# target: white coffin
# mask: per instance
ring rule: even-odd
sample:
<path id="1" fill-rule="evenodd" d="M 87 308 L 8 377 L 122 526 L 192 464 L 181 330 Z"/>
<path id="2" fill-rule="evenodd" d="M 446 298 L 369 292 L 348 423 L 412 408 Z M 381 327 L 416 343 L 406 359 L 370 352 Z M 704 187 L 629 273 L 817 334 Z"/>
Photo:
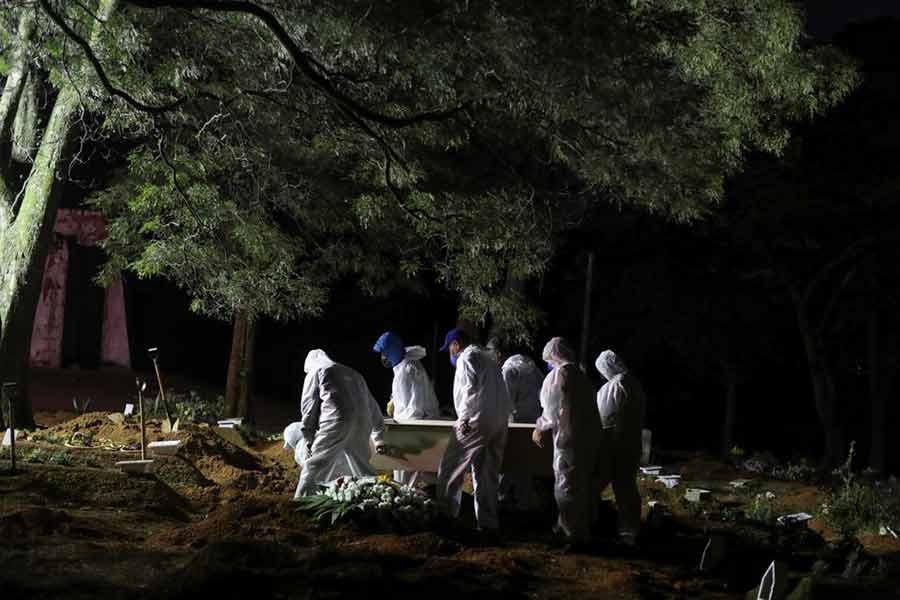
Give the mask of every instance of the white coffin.
<path id="1" fill-rule="evenodd" d="M 383 471 L 400 470 L 429 472 L 436 473 L 452 432 L 454 420 L 431 420 L 397 421 L 393 419 L 385 419 L 384 441 L 388 448 L 388 454 L 373 454 L 370 462 L 375 469 Z M 544 438 L 544 448 L 538 448 L 532 441 L 534 424 L 512 423 L 509 427 L 502 472 L 507 473 L 521 473 L 542 476 L 552 476 L 552 437 L 548 432 Z"/>

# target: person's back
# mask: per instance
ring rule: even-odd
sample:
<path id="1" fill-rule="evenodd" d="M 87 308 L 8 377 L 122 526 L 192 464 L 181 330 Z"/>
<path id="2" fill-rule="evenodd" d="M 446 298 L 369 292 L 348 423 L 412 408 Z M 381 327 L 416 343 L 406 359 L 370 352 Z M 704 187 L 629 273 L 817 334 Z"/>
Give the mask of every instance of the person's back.
<path id="1" fill-rule="evenodd" d="M 640 458 L 643 421 L 646 401 L 642 386 L 637 378 L 629 372 L 623 361 L 611 351 L 605 351 L 597 361 L 597 368 L 607 380 L 597 395 L 597 406 L 607 439 L 614 445 L 623 458 L 627 456 L 635 461 Z"/>
<path id="2" fill-rule="evenodd" d="M 502 366 L 502 373 L 509 395 L 509 399 L 512 409 L 511 414 L 513 422 L 522 423 L 532 423 L 540 416 L 541 410 L 539 397 L 542 383 L 544 377 L 532 359 L 520 354 L 516 354 L 507 359 Z"/>
<path id="3" fill-rule="evenodd" d="M 491 433 L 501 428 L 507 423 L 510 410 L 509 399 L 501 374 L 492 356 L 478 346 L 470 345 L 459 355 L 454 382 L 454 402 L 458 418 L 467 420 L 471 427 L 486 433 Z"/>
<path id="4" fill-rule="evenodd" d="M 466 472 L 471 472 L 474 491 L 476 520 L 481 530 L 496 530 L 499 525 L 497 508 L 498 498 L 499 470 L 503 461 L 510 408 L 508 394 L 495 358 L 479 347 L 467 344 L 467 336 L 460 328 L 448 331 L 442 351 L 449 350 L 451 362 L 456 369 L 453 386 L 453 395 L 457 418 L 438 471 L 437 492 L 438 499 L 446 504 L 450 516 L 458 517 Z"/>
<path id="5" fill-rule="evenodd" d="M 435 419 L 440 415 L 437 398 L 430 379 L 420 360 L 425 354 L 424 348 L 414 346 L 406 349 L 406 353 L 402 361 L 393 368 L 394 374 L 392 385 L 392 396 L 394 403 L 394 418 L 402 420 L 429 419 Z"/>
<path id="6" fill-rule="evenodd" d="M 593 385 L 587 375 L 577 366 L 573 362 L 557 368 L 558 376 L 564 393 L 562 397 L 560 430 L 564 432 L 569 439 L 564 443 L 566 448 L 572 448 L 578 458 L 586 457 L 582 460 L 592 460 L 599 444 L 599 433 L 601 429 L 601 421 L 594 399 L 594 390 Z"/>
<path id="7" fill-rule="evenodd" d="M 298 486 L 297 496 L 315 493 L 317 486 L 342 475 L 360 476 L 374 474 L 369 462 L 370 452 L 370 437 L 374 437 L 378 445 L 383 429 L 383 422 L 380 411 L 362 376 L 350 367 L 321 358 L 309 365 L 310 371 L 304 386 L 304 412 L 302 422 L 303 436 L 311 445 Z"/>
<path id="8" fill-rule="evenodd" d="M 554 495 L 559 511 L 556 529 L 576 544 L 588 540 L 593 505 L 596 501 L 593 484 L 597 479 L 598 452 L 601 428 L 590 380 L 576 365 L 574 352 L 563 338 L 555 337 L 547 343 L 542 356 L 552 369 L 543 382 L 541 393 L 542 414 L 536 422 L 533 438 L 536 444 L 543 446 L 542 437 L 545 432 L 552 431 L 554 447 Z"/>
<path id="9" fill-rule="evenodd" d="M 637 379 L 628 370 L 623 360 L 611 350 L 606 350 L 599 355 L 595 363 L 598 370 L 607 381 L 597 393 L 597 407 L 602 423 L 604 445 L 601 456 L 602 466 L 598 487 L 602 491 L 611 481 L 619 511 L 619 528 L 623 539 L 633 543 L 640 529 L 640 497 L 636 482 L 636 476 L 640 459 L 643 418 L 645 407 L 645 399 L 642 387 Z"/>

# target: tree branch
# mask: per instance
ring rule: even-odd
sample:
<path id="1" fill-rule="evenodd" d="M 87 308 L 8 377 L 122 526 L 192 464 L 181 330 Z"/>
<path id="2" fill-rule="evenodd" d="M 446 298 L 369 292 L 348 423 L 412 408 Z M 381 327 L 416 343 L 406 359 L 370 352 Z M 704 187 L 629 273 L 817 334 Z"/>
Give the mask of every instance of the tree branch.
<path id="1" fill-rule="evenodd" d="M 189 10 L 194 9 L 246 14 L 255 17 L 265 25 L 289 54 L 305 76 L 340 107 L 363 119 L 391 128 L 401 128 L 426 122 L 439 122 L 451 118 L 471 104 L 467 102 L 445 109 L 438 109 L 405 116 L 392 116 L 366 107 L 359 101 L 338 89 L 330 79 L 324 67 L 313 55 L 299 46 L 293 39 L 275 15 L 259 5 L 243 0 L 125 0 L 128 4 L 147 9 L 166 7 Z"/>
<path id="2" fill-rule="evenodd" d="M 98 58 L 91 48 L 89 43 L 68 25 L 64 20 L 50 5 L 48 0 L 38 0 L 41 7 L 50 18 L 65 34 L 69 38 L 80 47 L 93 67 L 104 88 L 112 96 L 120 98 L 135 109 L 152 114 L 161 114 L 171 111 L 184 103 L 187 98 L 182 98 L 168 104 L 159 106 L 146 104 L 135 98 L 127 92 L 114 86 L 106 74 Z"/>

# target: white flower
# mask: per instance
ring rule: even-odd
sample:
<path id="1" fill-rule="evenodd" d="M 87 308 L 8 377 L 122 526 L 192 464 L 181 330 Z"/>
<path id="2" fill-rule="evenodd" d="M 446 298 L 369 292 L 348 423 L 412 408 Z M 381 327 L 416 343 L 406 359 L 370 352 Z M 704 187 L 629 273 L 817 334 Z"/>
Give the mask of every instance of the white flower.
<path id="1" fill-rule="evenodd" d="M 776 497 L 774 493 L 770 491 L 767 491 L 765 494 L 766 499 L 771 500 L 775 498 Z"/>

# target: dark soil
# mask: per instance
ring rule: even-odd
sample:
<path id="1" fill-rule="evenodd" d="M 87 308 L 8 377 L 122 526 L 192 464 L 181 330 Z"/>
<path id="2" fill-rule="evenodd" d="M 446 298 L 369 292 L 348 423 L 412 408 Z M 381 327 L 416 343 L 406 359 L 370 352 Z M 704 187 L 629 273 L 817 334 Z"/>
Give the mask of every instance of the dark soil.
<path id="1" fill-rule="evenodd" d="M 126 475 L 116 470 L 115 461 L 139 456 L 136 452 L 101 447 L 71 448 L 64 443 L 79 431 L 94 443 L 129 444 L 140 438 L 134 422 L 114 423 L 103 412 L 54 423 L 38 440 L 23 440 L 18 449 L 20 473 L 0 477 L 0 596 L 19 599 L 210 598 L 428 598 L 741 598 L 756 585 L 769 562 L 779 559 L 789 566 L 791 589 L 808 576 L 832 536 L 818 520 L 802 531 L 764 526 L 727 516 L 746 509 L 758 489 L 774 491 L 777 512 L 815 511 L 820 494 L 814 486 L 761 479 L 752 491 L 736 492 L 727 482 L 742 475 L 729 466 L 695 455 L 676 456 L 668 466 L 686 479 L 681 487 L 669 490 L 659 483 L 641 480 L 643 500 L 657 499 L 668 505 L 672 514 L 658 530 L 647 527 L 641 549 L 629 550 L 607 536 L 583 551 L 567 554 L 549 531 L 554 518 L 552 505 L 530 514 L 504 514 L 501 539 L 487 542 L 474 531 L 470 503 L 459 522 L 440 522 L 430 531 L 401 534 L 349 525 L 326 528 L 310 521 L 291 500 L 299 472 L 280 442 L 250 442 L 237 431 L 189 424 L 176 434 L 163 435 L 157 422 L 150 423 L 148 440 L 170 438 L 184 441 L 175 457 L 156 457 L 151 475 Z M 830 572 L 807 582 L 817 597 L 895 597 L 900 576 L 900 542 L 871 535 L 863 538 L 865 552 L 881 569 L 849 582 Z M 711 535 L 724 536 L 728 549 L 725 561 L 713 572 L 701 573 L 697 565 Z M 680 501 L 688 484 L 712 489 L 715 500 L 701 508 Z M 615 507 L 608 499 L 603 503 L 604 533 L 614 531 Z M 542 494 L 549 501 L 548 482 L 543 481 Z M 0 472 L 10 464 L 0 459 Z"/>

